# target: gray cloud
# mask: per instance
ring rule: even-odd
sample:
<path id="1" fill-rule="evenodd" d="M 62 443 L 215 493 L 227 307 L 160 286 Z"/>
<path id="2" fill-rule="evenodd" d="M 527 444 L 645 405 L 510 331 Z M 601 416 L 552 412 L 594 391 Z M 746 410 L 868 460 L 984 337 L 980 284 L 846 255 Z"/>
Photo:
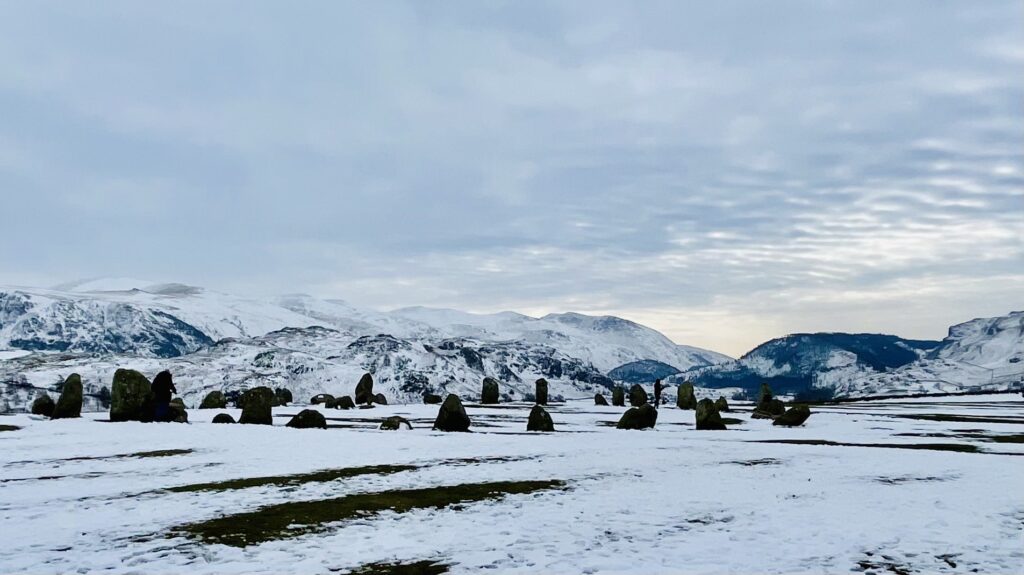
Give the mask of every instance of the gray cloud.
<path id="1" fill-rule="evenodd" d="M 951 322 L 1018 309 L 1024 281 L 1024 109 L 1024 8 L 1018 3 L 851 2 L 597 3 L 319 3 L 299 7 L 249 3 L 182 3 L 172 6 L 111 2 L 96 6 L 38 2 L 10 4 L 0 27 L 0 180 L 9 248 L 0 253 L 0 282 L 52 283 L 94 275 L 132 275 L 256 293 L 305 291 L 381 308 L 424 303 L 488 311 L 510 308 L 537 313 L 567 309 L 615 313 L 650 323 L 684 342 L 738 354 L 766 337 L 813 329 L 886 331 L 935 338 Z"/>

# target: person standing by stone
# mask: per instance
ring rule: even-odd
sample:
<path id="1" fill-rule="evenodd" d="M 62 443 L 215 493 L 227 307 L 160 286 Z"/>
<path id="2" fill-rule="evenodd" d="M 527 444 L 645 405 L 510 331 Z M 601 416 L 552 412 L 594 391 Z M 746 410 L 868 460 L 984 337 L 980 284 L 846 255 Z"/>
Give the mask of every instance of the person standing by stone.
<path id="1" fill-rule="evenodd" d="M 656 379 L 654 386 L 654 405 L 657 409 L 659 407 L 662 401 L 662 392 L 664 388 L 661 378 L 658 379 Z"/>
<path id="2" fill-rule="evenodd" d="M 171 373 L 166 370 L 157 374 L 152 383 L 151 388 L 155 400 L 154 421 L 168 421 L 170 418 L 170 405 L 172 394 L 178 393 L 173 383 Z"/>

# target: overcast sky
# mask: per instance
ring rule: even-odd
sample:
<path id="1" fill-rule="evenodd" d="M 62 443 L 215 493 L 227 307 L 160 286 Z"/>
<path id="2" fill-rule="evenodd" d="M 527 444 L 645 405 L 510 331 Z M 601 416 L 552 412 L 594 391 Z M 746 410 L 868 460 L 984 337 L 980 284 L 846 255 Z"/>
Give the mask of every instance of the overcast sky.
<path id="1" fill-rule="evenodd" d="M 4 249 L 0 251 L 0 284 L 47 285 L 93 276 L 124 276 L 190 283 L 243 294 L 303 292 L 382 309 L 420 304 L 486 311 L 614 313 L 658 328 L 677 341 L 738 355 L 768 338 L 799 331 L 870 331 L 940 339 L 949 324 L 1024 307 L 1024 2 L 1011 2 L 677 2 L 173 2 L 1 1 L 0 6 L 0 191 Z"/>

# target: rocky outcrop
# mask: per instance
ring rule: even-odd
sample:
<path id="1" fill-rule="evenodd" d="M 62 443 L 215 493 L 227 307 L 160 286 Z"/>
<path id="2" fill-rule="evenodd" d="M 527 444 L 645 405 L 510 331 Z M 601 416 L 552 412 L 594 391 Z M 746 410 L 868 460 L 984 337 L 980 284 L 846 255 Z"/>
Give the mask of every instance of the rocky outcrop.
<path id="1" fill-rule="evenodd" d="M 697 402 L 694 391 L 694 387 L 692 383 L 683 383 L 678 386 L 677 396 L 677 400 L 676 404 L 679 409 L 688 410 L 694 410 L 697 406 Z"/>
<path id="2" fill-rule="evenodd" d="M 448 432 L 464 432 L 469 431 L 471 422 L 458 395 L 453 394 L 449 394 L 443 403 L 434 422 L 433 429 Z"/>
<path id="3" fill-rule="evenodd" d="M 599 394 L 596 394 L 594 399 L 595 401 L 595 405 L 598 406 L 608 406 L 608 402 L 602 394 L 598 393 Z"/>
<path id="4" fill-rule="evenodd" d="M 695 417 L 697 430 L 725 430 L 726 428 L 714 403 L 711 399 L 706 398 L 697 403 Z"/>
<path id="5" fill-rule="evenodd" d="M 647 404 L 637 407 L 633 407 L 627 410 L 620 419 L 616 427 L 619 429 L 636 430 L 652 428 L 655 426 L 658 414 L 657 410 L 653 405 Z"/>
<path id="6" fill-rule="evenodd" d="M 355 391 L 355 403 L 359 405 L 368 404 L 372 403 L 374 394 L 373 393 L 373 378 L 370 373 L 365 373 L 358 382 Z"/>
<path id="7" fill-rule="evenodd" d="M 799 426 L 804 424 L 811 414 L 809 407 L 804 404 L 799 404 L 789 409 L 774 419 L 773 425 L 791 427 Z"/>
<path id="8" fill-rule="evenodd" d="M 211 391 L 205 396 L 198 409 L 223 409 L 227 407 L 227 399 L 222 391 Z"/>
<path id="9" fill-rule="evenodd" d="M 274 400 L 274 393 L 272 389 L 264 386 L 260 386 L 249 390 L 243 393 L 241 400 L 243 406 L 241 415 L 238 423 L 247 424 L 272 425 L 272 408 Z"/>
<path id="10" fill-rule="evenodd" d="M 79 374 L 73 372 L 65 381 L 51 417 L 54 419 L 71 418 L 77 418 L 81 416 L 81 412 L 83 400 L 83 386 Z"/>
<path id="11" fill-rule="evenodd" d="M 490 377 L 485 377 L 482 383 L 481 398 L 481 404 L 495 404 L 499 403 L 499 386 L 498 381 Z"/>
<path id="12" fill-rule="evenodd" d="M 52 417 L 55 408 L 55 404 L 48 394 L 43 392 L 38 396 L 36 397 L 31 406 L 31 413 L 35 415 L 41 415 L 47 417 Z"/>
<path id="13" fill-rule="evenodd" d="M 548 381 L 542 377 L 535 382 L 535 400 L 537 405 L 547 405 L 548 401 Z"/>
<path id="14" fill-rule="evenodd" d="M 292 428 L 306 429 L 315 428 L 326 429 L 327 425 L 325 417 L 318 411 L 314 409 L 304 409 L 294 416 L 285 426 Z"/>
<path id="15" fill-rule="evenodd" d="M 154 399 L 149 380 L 144 375 L 137 371 L 128 369 L 118 369 L 114 375 L 111 388 L 110 422 L 133 421 L 152 421 L 154 413 Z"/>
<path id="16" fill-rule="evenodd" d="M 540 405 L 535 405 L 529 415 L 527 426 L 527 431 L 551 432 L 555 431 L 552 419 L 546 410 Z"/>
<path id="17" fill-rule="evenodd" d="M 634 407 L 638 407 L 648 403 L 648 397 L 647 393 L 642 386 L 638 384 L 634 384 L 630 389 L 629 396 L 630 405 Z"/>

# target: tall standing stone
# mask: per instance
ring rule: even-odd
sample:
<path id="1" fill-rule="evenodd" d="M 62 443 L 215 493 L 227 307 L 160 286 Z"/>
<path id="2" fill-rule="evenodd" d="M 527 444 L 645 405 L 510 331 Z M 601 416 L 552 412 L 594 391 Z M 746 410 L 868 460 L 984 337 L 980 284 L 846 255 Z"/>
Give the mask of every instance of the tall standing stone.
<path id="1" fill-rule="evenodd" d="M 648 395 L 641 385 L 635 384 L 630 388 L 629 397 L 630 405 L 634 407 L 638 407 L 648 403 Z"/>
<path id="2" fill-rule="evenodd" d="M 677 408 L 685 410 L 691 410 L 696 409 L 698 403 L 695 396 L 693 383 L 683 383 L 678 386 L 677 399 Z"/>
<path id="3" fill-rule="evenodd" d="M 612 391 L 612 406 L 625 407 L 625 392 L 622 386 L 616 386 Z"/>
<path id="4" fill-rule="evenodd" d="M 499 386 L 498 381 L 490 377 L 485 377 L 482 383 L 481 400 L 481 404 L 495 404 L 499 403 Z"/>
<path id="5" fill-rule="evenodd" d="M 721 396 L 716 400 L 715 405 L 720 413 L 725 412 L 729 412 L 730 408 L 727 399 L 723 396 Z"/>
<path id="6" fill-rule="evenodd" d="M 373 402 L 373 379 L 370 373 L 365 373 L 358 382 L 355 391 L 355 403 L 359 405 L 370 404 Z"/>
<path id="7" fill-rule="evenodd" d="M 253 424 L 272 425 L 272 407 L 274 400 L 274 393 L 272 389 L 264 386 L 260 386 L 246 391 L 242 397 L 243 410 L 239 419 L 239 423 L 246 424 Z"/>
<path id="8" fill-rule="evenodd" d="M 52 417 L 53 419 L 70 418 L 78 418 L 81 414 L 83 399 L 83 387 L 79 374 L 73 372 L 64 382 L 61 393 L 56 403 Z"/>
<path id="9" fill-rule="evenodd" d="M 537 405 L 547 405 L 548 401 L 548 381 L 543 378 L 536 380 L 535 387 L 535 396 Z"/>
<path id="10" fill-rule="evenodd" d="M 785 405 L 781 400 L 774 398 L 770 386 L 766 383 L 762 384 L 758 402 L 753 411 L 752 418 L 761 419 L 773 419 L 783 414 L 786 410 Z"/>
<path id="11" fill-rule="evenodd" d="M 216 390 L 208 393 L 201 402 L 199 409 L 224 409 L 227 405 L 227 401 L 223 391 Z"/>
<path id="12" fill-rule="evenodd" d="M 454 394 L 449 394 L 444 401 L 434 422 L 433 429 L 448 432 L 465 432 L 469 430 L 471 422 L 458 395 Z"/>
<path id="13" fill-rule="evenodd" d="M 555 431 L 552 419 L 546 410 L 540 405 L 535 405 L 531 411 L 528 420 L 527 431 L 553 432 Z"/>
<path id="14" fill-rule="evenodd" d="M 111 390 L 110 422 L 133 421 L 149 422 L 153 420 L 154 414 L 154 399 L 150 382 L 144 375 L 137 371 L 128 369 L 119 369 L 114 373 Z"/>
<path id="15" fill-rule="evenodd" d="M 43 392 L 38 396 L 36 397 L 31 406 L 31 413 L 35 415 L 41 415 L 47 417 L 52 417 L 56 405 L 47 393 Z"/>
<path id="16" fill-rule="evenodd" d="M 710 398 L 706 398 L 697 403 L 695 416 L 696 426 L 696 430 L 726 430 L 726 427 L 721 418 L 714 402 Z"/>

